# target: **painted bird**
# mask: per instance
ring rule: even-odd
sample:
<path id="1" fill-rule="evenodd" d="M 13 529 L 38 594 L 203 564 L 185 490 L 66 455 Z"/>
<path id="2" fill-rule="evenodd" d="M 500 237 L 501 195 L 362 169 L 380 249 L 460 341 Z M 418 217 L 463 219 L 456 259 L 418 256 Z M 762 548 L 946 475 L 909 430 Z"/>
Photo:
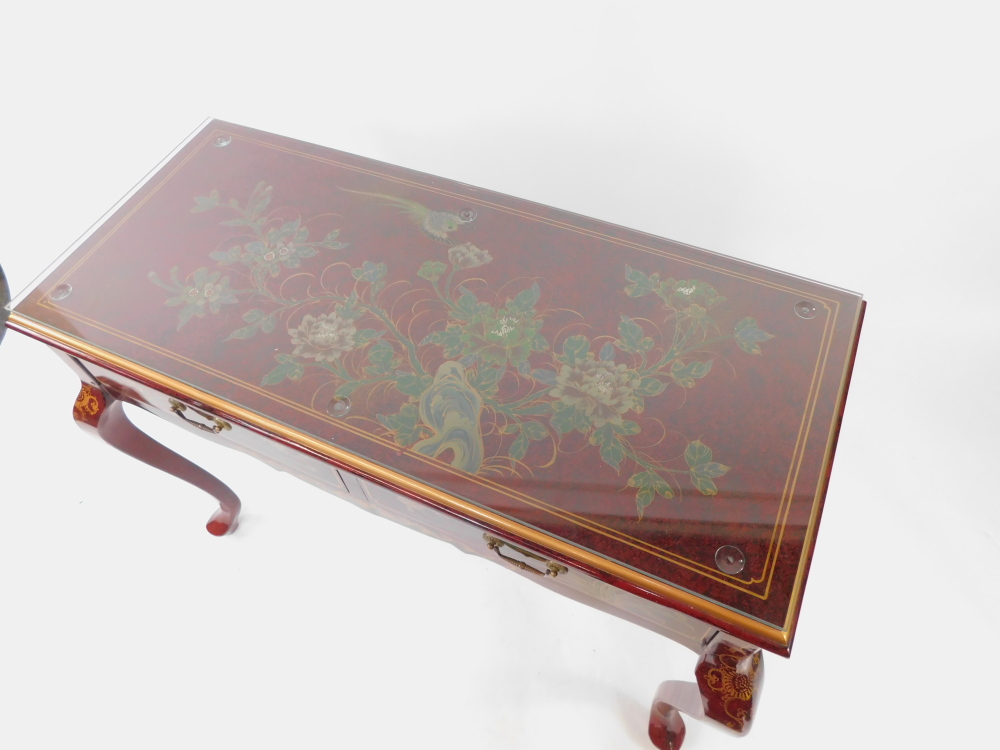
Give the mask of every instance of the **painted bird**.
<path id="1" fill-rule="evenodd" d="M 412 449 L 435 458 L 449 448 L 454 452 L 451 465 L 461 470 L 475 474 L 482 464 L 484 453 L 480 424 L 480 415 L 483 404 L 482 398 L 468 383 L 464 366 L 460 362 L 446 361 L 438 369 L 433 382 L 422 394 L 419 401 L 419 412 L 421 419 L 435 434 L 415 444 Z"/>
<path id="2" fill-rule="evenodd" d="M 415 223 L 422 232 L 433 239 L 452 244 L 448 236 L 452 232 L 456 231 L 460 225 L 471 222 L 475 217 L 475 213 L 470 210 L 459 212 L 447 210 L 443 211 L 432 210 L 414 201 L 383 194 L 358 191 L 341 188 L 343 191 L 381 199 L 396 207 Z"/>

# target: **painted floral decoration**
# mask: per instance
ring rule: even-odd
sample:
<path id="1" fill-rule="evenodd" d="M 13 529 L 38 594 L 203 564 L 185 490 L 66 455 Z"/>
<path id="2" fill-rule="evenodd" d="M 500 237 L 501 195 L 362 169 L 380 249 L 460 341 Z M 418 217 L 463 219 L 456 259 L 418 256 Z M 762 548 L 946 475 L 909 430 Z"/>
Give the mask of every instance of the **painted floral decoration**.
<path id="1" fill-rule="evenodd" d="M 453 246 L 448 249 L 448 257 L 453 266 L 459 269 L 469 269 L 485 265 L 493 261 L 493 259 L 488 250 L 483 250 L 468 242 Z"/>
<path id="2" fill-rule="evenodd" d="M 616 364 L 612 361 L 601 361 L 589 356 L 584 360 L 571 365 L 563 365 L 556 378 L 557 385 L 550 391 L 550 395 L 558 398 L 565 404 L 583 413 L 584 417 L 597 428 L 603 427 L 608 421 L 620 426 L 623 421 L 623 415 L 636 408 L 635 391 L 641 382 L 634 370 L 630 370 L 625 364 Z"/>
<path id="3" fill-rule="evenodd" d="M 291 337 L 291 343 L 296 346 L 291 355 L 319 361 L 332 362 L 339 359 L 341 355 L 352 350 L 355 345 L 354 336 L 358 331 L 351 322 L 343 319 L 337 313 L 321 314 L 317 317 L 307 314 L 297 328 L 290 328 L 288 332 Z"/>
<path id="4" fill-rule="evenodd" d="M 230 287 L 230 276 L 223 277 L 219 271 L 213 271 L 203 268 L 196 271 L 190 281 L 185 282 L 179 278 L 178 269 L 174 268 L 170 273 L 171 284 L 163 282 L 153 271 L 149 275 L 149 280 L 176 295 L 165 301 L 168 306 L 182 306 L 177 329 L 179 330 L 193 317 L 205 317 L 206 313 L 218 313 L 223 305 L 237 304 L 239 300 Z"/>
<path id="5" fill-rule="evenodd" d="M 376 392 L 383 412 L 366 417 L 362 408 L 345 419 L 361 419 L 406 450 L 483 477 L 522 476 L 557 464 L 562 453 L 587 451 L 621 477 L 621 492 L 630 492 L 639 520 L 654 501 L 682 500 L 686 491 L 712 497 L 731 467 L 717 460 L 703 435 L 687 441 L 683 454 L 667 459 L 653 454 L 645 430 L 662 419 L 647 419 L 646 405 L 669 390 L 692 389 L 714 373 L 712 354 L 727 346 L 758 357 L 771 336 L 752 318 L 718 318 L 726 298 L 704 280 L 667 278 L 625 265 L 620 303 L 642 311 L 621 314 L 616 330 L 593 330 L 580 314 L 546 304 L 540 278 L 486 279 L 467 272 L 491 264 L 495 252 L 466 241 L 456 245 L 450 234 L 474 229 L 475 211 L 425 206 L 409 198 L 342 188 L 351 209 L 376 200 L 388 223 L 396 216 L 412 233 L 414 248 L 429 253 L 414 277 L 393 280 L 387 263 L 348 251 L 330 217 L 367 215 L 338 206 L 307 220 L 291 209 L 274 209 L 272 187 L 261 181 L 243 204 L 234 198 L 224 203 L 217 189 L 195 199 L 194 213 L 222 210 L 230 215 L 219 223 L 235 235 L 207 254 L 218 268 L 203 267 L 184 277 L 174 267 L 165 283 L 152 271 L 149 280 L 170 293 L 167 306 L 179 306 L 178 331 L 190 321 L 243 302 L 242 325 L 229 333 L 226 342 L 272 335 L 281 323 L 288 335 L 273 352 L 273 365 L 260 382 L 265 387 L 314 389 L 313 393 L 353 398 Z M 651 298 L 656 298 L 663 321 L 650 320 Z"/>

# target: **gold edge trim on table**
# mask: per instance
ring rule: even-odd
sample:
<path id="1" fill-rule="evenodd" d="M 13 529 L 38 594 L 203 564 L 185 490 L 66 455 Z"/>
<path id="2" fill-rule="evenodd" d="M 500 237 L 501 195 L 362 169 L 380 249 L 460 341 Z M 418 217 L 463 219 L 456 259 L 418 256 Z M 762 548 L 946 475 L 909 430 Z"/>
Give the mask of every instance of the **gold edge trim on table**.
<path id="1" fill-rule="evenodd" d="M 788 649 L 790 630 L 777 628 L 686 591 L 654 579 L 618 563 L 504 517 L 317 439 L 220 398 L 89 344 L 24 316 L 14 311 L 7 324 L 77 351 L 189 398 L 233 418 L 384 481 L 390 485 L 458 511 L 471 520 L 480 521 L 500 530 L 526 539 L 572 560 L 612 575 L 668 600 L 694 609 L 703 614 L 743 630 L 780 649 Z"/>
<path id="2" fill-rule="evenodd" d="M 783 630 L 790 640 L 794 634 L 798 618 L 798 605 L 802 595 L 805 580 L 806 564 L 813 552 L 823 499 L 828 491 L 830 479 L 829 467 L 832 460 L 836 444 L 835 439 L 839 434 L 847 393 L 849 374 L 853 370 L 858 344 L 857 334 L 865 308 L 865 302 L 859 298 L 855 309 L 851 328 L 855 336 L 841 371 L 837 399 L 835 403 L 835 417 L 832 421 L 827 436 L 827 446 L 821 467 L 820 477 L 803 541 L 803 545 Z"/>

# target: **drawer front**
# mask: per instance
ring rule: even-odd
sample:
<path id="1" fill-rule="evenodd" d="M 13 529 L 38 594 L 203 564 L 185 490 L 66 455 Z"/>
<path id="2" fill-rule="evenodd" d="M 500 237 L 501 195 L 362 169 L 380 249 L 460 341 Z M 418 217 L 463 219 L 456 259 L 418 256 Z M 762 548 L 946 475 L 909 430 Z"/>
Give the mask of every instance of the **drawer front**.
<path id="1" fill-rule="evenodd" d="M 338 466 L 328 458 L 283 442 L 278 438 L 225 419 L 221 420 L 198 404 L 189 402 L 97 365 L 85 363 L 81 366 L 103 387 L 116 397 L 145 409 L 204 437 L 230 446 L 386 519 L 449 543 L 465 553 L 483 557 L 557 593 L 649 629 L 697 651 L 717 629 L 697 619 L 652 601 L 592 574 L 571 561 L 556 559 L 524 541 L 456 515 L 429 502 L 415 499 Z"/>
<path id="2" fill-rule="evenodd" d="M 333 493 L 362 507 L 366 505 L 365 497 L 356 478 L 352 474 L 348 482 L 335 465 L 271 437 L 228 420 L 220 420 L 227 426 L 216 433 L 197 426 L 215 427 L 216 417 L 206 411 L 198 404 L 187 402 L 100 366 L 87 362 L 76 364 L 85 373 L 89 373 L 95 382 L 119 399 L 137 406 L 204 438 L 220 443 L 249 455 L 276 469 L 290 474 L 322 490 Z"/>
<path id="3" fill-rule="evenodd" d="M 369 510 L 395 522 L 452 544 L 463 552 L 483 557 L 559 594 L 644 627 L 698 651 L 718 629 L 699 620 L 651 601 L 597 578 L 568 562 L 564 564 L 526 549 L 522 540 L 512 540 L 504 535 L 443 512 L 433 507 L 366 480 L 360 481 L 369 499 Z M 550 563 L 558 566 L 561 570 L 548 572 Z"/>

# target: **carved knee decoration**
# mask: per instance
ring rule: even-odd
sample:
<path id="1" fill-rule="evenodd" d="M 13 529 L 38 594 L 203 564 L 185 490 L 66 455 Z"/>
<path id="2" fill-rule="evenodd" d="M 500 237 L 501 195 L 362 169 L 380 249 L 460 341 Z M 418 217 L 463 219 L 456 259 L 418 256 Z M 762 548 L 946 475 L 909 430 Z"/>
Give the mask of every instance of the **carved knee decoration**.
<path id="1" fill-rule="evenodd" d="M 750 731 L 764 679 L 763 655 L 761 649 L 720 632 L 705 647 L 695 668 L 695 682 L 666 681 L 659 686 L 651 708 L 649 727 L 649 736 L 654 745 L 661 750 L 680 750 L 686 732 L 680 712 L 686 713 L 693 718 L 708 721 L 737 735 L 743 736 Z"/>

